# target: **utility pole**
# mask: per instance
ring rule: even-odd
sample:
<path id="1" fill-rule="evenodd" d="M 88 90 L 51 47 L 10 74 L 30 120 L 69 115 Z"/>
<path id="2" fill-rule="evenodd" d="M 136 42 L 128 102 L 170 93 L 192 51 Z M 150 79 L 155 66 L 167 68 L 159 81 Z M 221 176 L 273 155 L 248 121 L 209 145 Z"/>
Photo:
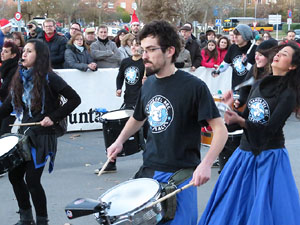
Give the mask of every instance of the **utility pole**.
<path id="1" fill-rule="evenodd" d="M 244 17 L 246 17 L 246 10 L 247 0 L 244 0 Z"/>
<path id="2" fill-rule="evenodd" d="M 20 14 L 21 12 L 21 7 L 20 0 L 18 0 L 18 10 L 17 10 Z M 21 21 L 20 20 L 16 23 L 18 23 L 18 32 L 21 32 Z"/>

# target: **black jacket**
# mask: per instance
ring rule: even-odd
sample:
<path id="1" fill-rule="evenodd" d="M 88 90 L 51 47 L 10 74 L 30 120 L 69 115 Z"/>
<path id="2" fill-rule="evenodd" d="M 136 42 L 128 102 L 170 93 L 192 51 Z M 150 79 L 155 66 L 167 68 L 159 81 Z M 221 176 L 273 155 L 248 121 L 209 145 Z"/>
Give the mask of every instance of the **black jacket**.
<path id="1" fill-rule="evenodd" d="M 63 69 L 64 59 L 64 55 L 66 47 L 67 41 L 67 39 L 63 36 L 56 33 L 50 41 L 51 42 L 47 42 L 45 38 L 45 32 L 43 32 L 39 34 L 37 38 L 42 40 L 48 47 L 50 52 L 51 62 L 51 64 L 52 68 L 57 69 Z"/>
<path id="2" fill-rule="evenodd" d="M 0 90 L 0 99 L 3 103 L 6 98 L 9 92 L 9 87 L 12 79 L 15 73 L 18 68 L 18 59 L 16 56 L 15 58 L 4 61 L 1 67 L 0 68 L 0 72 L 2 84 Z"/>
<path id="3" fill-rule="evenodd" d="M 201 64 L 202 58 L 201 54 L 200 47 L 197 42 L 196 40 L 190 39 L 189 39 L 186 44 L 185 47 L 190 53 L 192 62 L 192 66 L 195 66 L 193 67 L 198 68 Z"/>

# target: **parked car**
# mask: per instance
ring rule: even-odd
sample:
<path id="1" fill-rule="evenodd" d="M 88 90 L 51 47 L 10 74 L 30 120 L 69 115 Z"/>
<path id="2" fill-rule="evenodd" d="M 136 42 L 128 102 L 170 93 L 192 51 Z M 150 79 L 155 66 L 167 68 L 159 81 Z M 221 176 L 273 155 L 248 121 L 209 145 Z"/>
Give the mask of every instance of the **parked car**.
<path id="1" fill-rule="evenodd" d="M 300 40 L 300 29 L 296 29 L 294 30 L 296 34 L 295 38 L 296 40 Z"/>
<path id="2" fill-rule="evenodd" d="M 22 33 L 24 37 L 26 37 L 28 33 L 28 29 L 25 27 L 21 27 L 21 33 Z M 17 32 L 18 30 L 18 26 L 12 26 L 11 33 L 13 32 Z"/>

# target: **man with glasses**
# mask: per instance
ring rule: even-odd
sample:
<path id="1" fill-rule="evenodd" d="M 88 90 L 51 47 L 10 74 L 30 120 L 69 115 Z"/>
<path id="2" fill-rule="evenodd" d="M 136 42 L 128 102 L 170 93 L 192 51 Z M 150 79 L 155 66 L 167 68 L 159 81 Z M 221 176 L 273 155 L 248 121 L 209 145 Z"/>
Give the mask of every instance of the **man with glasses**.
<path id="1" fill-rule="evenodd" d="M 28 31 L 29 31 L 27 36 L 26 39 L 27 40 L 34 38 L 37 38 L 38 35 L 44 31 L 40 28 L 38 24 L 35 20 L 32 20 L 28 22 L 27 25 Z"/>
<path id="2" fill-rule="evenodd" d="M 167 183 L 170 177 L 183 169 L 188 169 L 184 181 L 177 186 L 179 188 L 191 182 L 194 186 L 198 186 L 207 182 L 210 178 L 212 164 L 221 151 L 227 139 L 227 131 L 223 121 L 220 116 L 209 90 L 203 81 L 185 71 L 177 70 L 174 63 L 180 51 L 180 39 L 175 28 L 165 21 L 154 21 L 144 26 L 139 34 L 142 50 L 142 56 L 147 74 L 154 76 L 149 76 L 141 88 L 137 101 L 134 114 L 128 121 L 118 138 L 107 150 L 107 156 L 113 161 L 122 150 L 124 142 L 133 134 L 143 126 L 144 122 L 148 119 L 149 125 L 146 149 L 143 154 L 143 164 L 135 178 L 145 177 L 152 178 L 162 183 Z M 157 224 L 180 225 L 193 225 L 197 223 L 197 187 L 191 187 L 177 194 L 177 205 L 174 219 L 166 223 L 161 221 Z M 200 157 L 200 145 L 201 127 L 209 124 L 213 128 L 214 134 L 210 149 L 201 162 Z"/>
<path id="3" fill-rule="evenodd" d="M 38 35 L 38 39 L 40 39 L 48 46 L 50 53 L 51 60 L 51 64 L 52 68 L 57 69 L 63 69 L 64 59 L 64 54 L 66 47 L 67 40 L 64 36 L 57 33 L 56 30 L 56 22 L 54 19 L 48 18 L 43 22 L 43 32 Z"/>
<path id="4" fill-rule="evenodd" d="M 69 32 L 65 34 L 65 36 L 69 41 L 76 33 L 80 33 L 82 32 L 81 29 L 81 25 L 79 23 L 75 22 L 71 24 L 70 30 Z"/>

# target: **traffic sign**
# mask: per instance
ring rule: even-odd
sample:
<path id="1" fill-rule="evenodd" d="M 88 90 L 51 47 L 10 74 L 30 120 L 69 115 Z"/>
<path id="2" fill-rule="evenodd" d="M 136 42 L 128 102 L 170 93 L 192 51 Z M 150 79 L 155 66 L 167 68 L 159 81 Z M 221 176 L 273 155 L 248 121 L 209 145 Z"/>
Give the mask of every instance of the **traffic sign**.
<path id="1" fill-rule="evenodd" d="M 288 18 L 292 18 L 292 10 L 288 10 Z"/>
<path id="2" fill-rule="evenodd" d="M 20 21 L 22 18 L 22 14 L 20 12 L 16 12 L 14 16 L 14 18 L 18 21 Z"/>
<path id="3" fill-rule="evenodd" d="M 216 26 L 220 27 L 221 25 L 221 19 L 216 19 L 215 22 L 215 26 Z"/>
<path id="4" fill-rule="evenodd" d="M 292 18 L 287 18 L 287 24 L 290 24 L 288 25 L 292 24 Z"/>
<path id="5" fill-rule="evenodd" d="M 255 28 L 257 26 L 257 22 L 255 22 L 257 21 L 253 22 L 253 27 Z"/>
<path id="6" fill-rule="evenodd" d="M 269 22 L 267 23 L 272 24 L 281 24 L 281 15 L 277 15 L 279 14 L 275 15 L 269 15 Z"/>

